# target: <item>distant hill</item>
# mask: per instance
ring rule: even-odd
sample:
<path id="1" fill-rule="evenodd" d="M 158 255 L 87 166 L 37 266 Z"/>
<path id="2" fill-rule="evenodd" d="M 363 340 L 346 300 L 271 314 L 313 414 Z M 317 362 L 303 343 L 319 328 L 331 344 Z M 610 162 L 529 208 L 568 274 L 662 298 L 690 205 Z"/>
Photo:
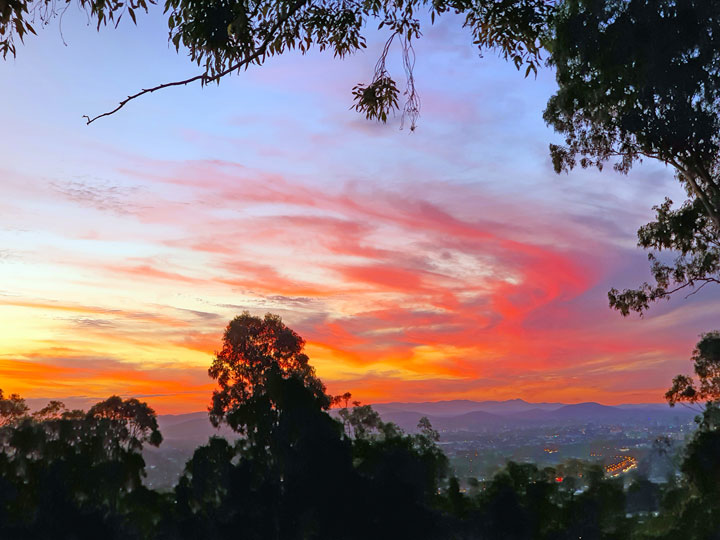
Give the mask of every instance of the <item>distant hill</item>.
<path id="1" fill-rule="evenodd" d="M 479 401 L 461 400 L 417 403 L 382 403 L 373 405 L 385 421 L 393 422 L 408 432 L 417 431 L 418 420 L 426 415 L 435 429 L 442 433 L 463 432 L 490 432 L 499 430 L 576 425 L 630 425 L 639 427 L 654 425 L 676 425 L 690 422 L 695 415 L 695 411 L 680 407 L 672 408 L 664 404 L 638 404 L 610 406 L 592 402 L 574 404 L 552 403 L 532 403 L 519 399 L 503 401 Z M 148 476 L 145 481 L 150 486 L 166 489 L 174 485 L 195 448 L 206 443 L 209 437 L 217 435 L 233 440 L 238 436 L 226 426 L 214 428 L 209 421 L 207 411 L 186 414 L 158 416 L 159 428 L 165 439 L 159 449 L 147 445 L 143 452 L 147 465 Z M 337 417 L 337 409 L 330 412 Z"/>
<path id="2" fill-rule="evenodd" d="M 554 425 L 611 423 L 656 424 L 677 424 L 690 422 L 697 412 L 681 407 L 671 408 L 665 403 L 629 404 L 610 406 L 592 402 L 569 404 L 547 402 L 533 403 L 518 398 L 504 401 L 451 400 L 432 402 L 395 402 L 372 404 L 373 408 L 379 412 L 385 421 L 394 422 L 407 431 L 414 431 L 420 418 L 427 416 L 435 428 L 442 431 L 467 431 L 506 428 L 520 428 L 535 425 Z M 210 424 L 206 411 L 184 414 L 158 416 L 159 425 L 167 446 L 192 447 L 203 444 L 214 434 L 234 439 L 237 435 L 225 426 L 217 429 Z M 96 398 L 78 396 L 66 400 L 69 406 L 87 408 L 96 402 Z M 33 411 L 47 404 L 48 399 L 35 398 L 27 400 Z"/>
<path id="3" fill-rule="evenodd" d="M 561 421 L 608 421 L 612 422 L 619 421 L 629 418 L 637 414 L 643 414 L 642 410 L 629 411 L 593 402 L 586 402 L 577 404 L 565 405 L 553 411 L 547 411 L 545 414 L 546 419 Z M 543 419 L 539 416 L 538 420 Z"/>
<path id="4" fill-rule="evenodd" d="M 373 408 L 379 412 L 383 420 L 394 423 L 407 431 L 415 431 L 420 418 L 427 416 L 435 428 L 441 431 L 483 431 L 504 428 L 524 428 L 534 426 L 599 424 L 636 424 L 641 425 L 664 424 L 675 425 L 690 422 L 697 412 L 681 407 L 671 408 L 665 404 L 647 404 L 612 406 L 591 402 L 573 404 L 551 403 L 532 403 L 519 399 L 504 401 L 476 401 L 464 400 L 412 403 L 397 402 L 374 404 Z M 217 430 L 209 423 L 207 411 L 177 415 L 161 415 L 157 418 L 164 440 L 178 446 L 181 442 L 195 445 L 204 444 L 210 436 L 218 435 L 233 439 L 237 435 L 224 425 Z"/>
<path id="5" fill-rule="evenodd" d="M 208 438 L 214 435 L 229 438 L 234 438 L 238 436 L 231 429 L 224 425 L 218 428 L 213 427 L 209 420 L 208 413 L 204 411 L 202 412 L 191 413 L 176 415 L 159 415 L 158 420 L 159 428 L 165 441 L 189 441 L 195 444 L 203 444 L 207 442 Z"/>
<path id="6" fill-rule="evenodd" d="M 460 400 L 412 403 L 394 402 L 373 404 L 373 408 L 382 414 L 391 411 L 410 411 L 433 416 L 455 416 L 472 412 L 480 411 L 497 414 L 506 414 L 526 411 L 534 409 L 553 410 L 562 407 L 563 403 L 530 403 L 520 399 L 513 399 L 504 401 L 482 401 Z"/>
<path id="7" fill-rule="evenodd" d="M 665 404 L 638 404 L 615 406 L 610 406 L 592 402 L 573 404 L 551 403 L 532 403 L 519 399 L 504 401 L 484 401 L 480 402 L 465 400 L 417 403 L 383 403 L 372 406 L 380 413 L 384 420 L 393 422 L 407 430 L 414 430 L 421 416 L 427 416 L 435 428 L 441 431 L 468 431 L 501 428 L 521 428 L 536 425 L 619 424 L 636 424 L 641 425 L 664 424 L 676 425 L 690 422 L 697 413 L 689 409 L 678 407 L 672 408 Z"/>
<path id="8" fill-rule="evenodd" d="M 391 411 L 380 413 L 383 420 L 387 422 L 392 422 L 396 424 L 406 431 L 412 432 L 417 430 L 417 426 L 420 419 L 425 416 L 429 419 L 433 427 L 441 431 L 471 431 L 473 430 L 484 431 L 490 428 L 498 428 L 510 423 L 507 418 L 494 414 L 482 411 L 475 411 L 459 415 L 451 416 L 440 416 L 424 414 L 419 412 L 407 411 Z"/>
<path id="9" fill-rule="evenodd" d="M 640 406 L 629 408 L 602 405 L 594 402 L 590 402 L 563 406 L 555 411 L 548 411 L 544 413 L 544 419 L 541 414 L 534 420 L 549 422 L 596 423 L 620 423 L 651 424 L 655 423 L 672 424 L 685 423 L 692 420 L 697 413 L 691 410 L 683 408 L 672 408 L 667 405 L 663 407 L 655 406 Z"/>
<path id="10" fill-rule="evenodd" d="M 444 431 L 470 431 L 477 430 L 481 431 L 490 428 L 497 428 L 508 424 L 508 420 L 502 416 L 484 411 L 474 411 L 465 414 L 449 417 L 430 417 L 431 422 L 435 428 Z"/>

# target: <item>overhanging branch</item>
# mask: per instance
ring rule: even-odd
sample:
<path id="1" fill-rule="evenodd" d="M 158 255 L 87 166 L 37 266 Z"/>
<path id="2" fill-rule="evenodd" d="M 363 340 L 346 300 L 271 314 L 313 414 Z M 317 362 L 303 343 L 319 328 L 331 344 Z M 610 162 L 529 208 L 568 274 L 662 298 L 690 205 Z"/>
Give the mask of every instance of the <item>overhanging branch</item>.
<path id="1" fill-rule="evenodd" d="M 199 80 L 203 80 L 203 84 L 213 81 L 235 69 L 242 66 L 238 65 L 229 71 L 210 77 L 205 74 L 198 75 L 181 81 L 175 81 L 170 83 L 166 83 L 147 89 L 143 89 L 135 94 L 129 96 L 120 102 L 116 108 L 110 111 L 103 113 L 91 118 L 87 115 L 83 115 L 83 118 L 87 119 L 86 126 L 103 117 L 109 116 L 117 112 L 124 107 L 127 103 L 144 95 L 158 91 L 169 87 L 186 85 Z"/>
<path id="2" fill-rule="evenodd" d="M 91 118 L 87 115 L 82 115 L 86 120 L 86 125 L 89 125 L 99 119 L 114 114 L 123 108 L 128 103 L 144 95 L 168 88 L 178 86 L 184 86 L 199 81 L 204 85 L 216 81 L 232 72 L 246 67 L 253 62 L 264 56 L 270 43 L 275 39 L 276 32 L 310 0 L 298 0 L 280 17 L 269 31 L 261 45 L 251 54 L 222 71 L 212 75 L 205 73 L 194 76 L 187 79 L 161 84 L 151 88 L 143 89 L 121 101 L 113 110 L 103 113 Z"/>

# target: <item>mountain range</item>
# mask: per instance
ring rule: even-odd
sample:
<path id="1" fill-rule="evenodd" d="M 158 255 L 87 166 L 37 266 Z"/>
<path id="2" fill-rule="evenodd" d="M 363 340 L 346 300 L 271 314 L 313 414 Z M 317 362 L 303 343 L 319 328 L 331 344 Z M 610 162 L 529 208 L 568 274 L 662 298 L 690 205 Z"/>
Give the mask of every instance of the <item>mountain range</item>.
<path id="1" fill-rule="evenodd" d="M 662 424 L 676 425 L 691 422 L 697 412 L 683 407 L 672 408 L 665 404 L 658 403 L 609 406 L 593 402 L 573 404 L 553 403 L 532 403 L 519 399 L 503 401 L 480 401 L 460 400 L 414 403 L 397 402 L 372 404 L 373 408 L 379 412 L 383 420 L 395 423 L 407 431 L 414 431 L 420 418 L 427 416 L 435 428 L 441 431 L 482 431 L 505 428 L 523 428 L 547 425 L 621 424 L 647 425 Z M 184 441 L 190 444 L 202 444 L 212 435 L 231 437 L 236 435 L 226 427 L 213 428 L 205 411 L 178 415 L 160 415 L 158 419 L 161 432 L 166 441 Z"/>
<path id="2" fill-rule="evenodd" d="M 392 421 L 407 430 L 413 430 L 421 417 L 427 416 L 435 428 L 441 431 L 472 431 L 505 428 L 519 428 L 545 425 L 628 424 L 641 425 L 664 424 L 676 425 L 692 421 L 697 412 L 683 407 L 672 408 L 665 404 L 656 403 L 610 406 L 592 402 L 572 404 L 554 403 L 532 403 L 519 399 L 503 401 L 476 401 L 462 400 L 416 403 L 382 403 L 373 405 L 385 421 Z"/>
<path id="3" fill-rule="evenodd" d="M 503 401 L 478 401 L 460 400 L 418 403 L 386 403 L 372 404 L 384 420 L 394 422 L 408 432 L 416 431 L 418 422 L 423 416 L 427 416 L 435 428 L 442 432 L 489 432 L 501 430 L 518 430 L 547 426 L 625 425 L 639 427 L 657 425 L 675 425 L 691 422 L 696 412 L 682 407 L 671 408 L 665 404 L 640 404 L 609 406 L 591 402 L 574 404 L 552 403 L 532 403 L 519 399 Z M 225 426 L 214 428 L 209 421 L 207 411 L 183 414 L 158 416 L 159 427 L 164 439 L 163 444 L 159 448 L 145 446 L 143 453 L 147 466 L 147 483 L 151 486 L 168 488 L 174 484 L 196 447 L 206 443 L 210 436 L 217 435 L 234 440 L 238 435 Z M 335 409 L 330 413 L 336 417 L 339 411 Z"/>

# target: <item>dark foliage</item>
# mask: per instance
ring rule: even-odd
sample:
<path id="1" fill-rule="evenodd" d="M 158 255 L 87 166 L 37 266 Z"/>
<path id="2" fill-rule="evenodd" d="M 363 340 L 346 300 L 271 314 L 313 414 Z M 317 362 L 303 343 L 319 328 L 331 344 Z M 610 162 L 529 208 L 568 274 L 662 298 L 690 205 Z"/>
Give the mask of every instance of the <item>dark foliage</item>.
<path id="1" fill-rule="evenodd" d="M 415 55 L 412 43 L 422 36 L 421 19 L 435 18 L 449 12 L 463 15 L 463 27 L 470 30 L 474 44 L 481 50 L 493 49 L 520 68 L 524 66 L 526 75 L 537 70 L 541 50 L 540 39 L 554 2 L 548 0 L 355 0 L 165 0 L 164 9 L 169 30 L 169 41 L 178 51 L 183 50 L 201 70 L 196 76 L 143 89 L 124 100 L 112 111 L 87 119 L 88 123 L 117 111 L 135 98 L 169 87 L 194 83 L 207 84 L 254 65 L 262 65 L 268 58 L 294 50 L 304 53 L 312 49 L 325 50 L 340 58 L 365 48 L 368 25 L 376 25 L 387 33 L 386 43 L 369 83 L 357 85 L 353 90 L 354 108 L 368 118 L 385 122 L 389 116 L 400 109 L 400 93 L 404 95 L 403 118 L 407 118 L 413 130 L 420 106 L 413 75 Z M 4 0 L 0 5 L 0 55 L 17 55 L 17 42 L 76 4 L 100 27 L 110 24 L 117 26 L 125 14 L 136 23 L 137 16 L 158 0 Z M 400 89 L 385 65 L 392 45 L 398 46 L 406 77 L 404 88 Z"/>
<path id="2" fill-rule="evenodd" d="M 672 208 L 672 202 L 669 198 L 661 205 L 654 208 L 656 212 L 656 220 L 640 228 L 638 232 L 638 245 L 644 249 L 655 250 L 648 255 L 655 284 L 644 283 L 638 289 L 627 289 L 621 292 L 613 288 L 608 294 L 611 306 L 627 316 L 631 311 L 642 313 L 649 308 L 651 302 L 661 299 L 669 299 L 673 293 L 690 290 L 689 295 L 694 294 L 707 284 L 720 284 L 720 237 L 717 229 L 707 215 L 699 199 L 695 198 L 686 202 L 677 209 Z M 660 259 L 659 253 L 664 251 L 676 254 L 671 264 Z"/>
<path id="3" fill-rule="evenodd" d="M 550 63 L 555 67 L 559 89 L 546 105 L 545 120 L 565 137 L 565 144 L 550 147 L 556 171 L 568 171 L 576 166 L 601 168 L 610 160 L 616 170 L 627 173 L 637 160 L 654 159 L 672 167 L 690 197 L 679 209 L 672 209 L 670 200 L 657 207 L 657 220 L 638 231 L 639 246 L 647 249 L 676 251 L 680 255 L 669 265 L 650 255 L 655 285 L 645 284 L 634 290 L 609 291 L 610 304 L 625 316 L 631 311 L 643 312 L 654 301 L 681 290 L 718 282 L 720 235 L 720 50 L 720 3 L 701 0 L 566 0 L 559 3 L 551 26 Z"/>
<path id="4" fill-rule="evenodd" d="M 65 410 L 61 403 L 54 402 L 33 416 L 13 417 L 0 430 L 0 537 L 23 539 L 65 538 L 69 539 L 114 538 L 143 538 L 149 533 L 155 517 L 142 519 L 136 503 L 143 498 L 153 500 L 158 495 L 148 493 L 141 483 L 144 472 L 144 462 L 139 452 L 144 442 L 157 443 L 159 435 L 152 410 L 141 402 L 114 397 L 97 405 L 87 414 Z M 124 410 L 123 416 L 108 413 L 108 406 L 113 410 Z"/>
<path id="5" fill-rule="evenodd" d="M 692 358 L 694 370 L 699 382 L 699 387 L 690 376 L 679 375 L 674 378 L 672 387 L 666 392 L 666 397 L 671 406 L 679 402 L 695 403 L 699 401 L 714 402 L 720 402 L 720 332 L 714 331 L 702 335 L 700 340 L 694 349 Z M 712 422 L 714 417 L 707 415 L 704 422 Z"/>
<path id="6" fill-rule="evenodd" d="M 92 407 L 88 413 L 67 410 L 61 402 L 52 402 L 32 416 L 19 395 L 0 400 L 0 539 L 144 539 L 351 540 L 411 538 L 421 540 L 539 540 L 665 538 L 715 539 L 720 537 L 720 410 L 710 403 L 699 421 L 699 429 L 685 450 L 681 481 L 660 487 L 639 476 L 625 491 L 621 479 L 605 479 L 603 469 L 578 462 L 541 470 L 530 464 L 509 463 L 488 482 L 471 481 L 466 492 L 456 477 L 447 478 L 447 460 L 437 445 L 439 435 L 424 417 L 412 435 L 383 420 L 373 408 L 356 403 L 350 408 L 351 394 L 330 398 L 302 352 L 303 340 L 274 316 L 259 318 L 245 314 L 231 321 L 210 373 L 220 381 L 210 410 L 215 422 L 225 421 L 241 434 L 234 443 L 216 436 L 195 450 L 173 491 L 162 493 L 143 487 L 144 465 L 140 452 L 144 444 L 161 443 L 154 412 L 145 403 L 115 396 Z M 704 336 L 695 352 L 696 372 L 706 378 L 714 376 L 715 334 Z M 333 416 L 327 411 L 331 403 L 346 405 Z"/>

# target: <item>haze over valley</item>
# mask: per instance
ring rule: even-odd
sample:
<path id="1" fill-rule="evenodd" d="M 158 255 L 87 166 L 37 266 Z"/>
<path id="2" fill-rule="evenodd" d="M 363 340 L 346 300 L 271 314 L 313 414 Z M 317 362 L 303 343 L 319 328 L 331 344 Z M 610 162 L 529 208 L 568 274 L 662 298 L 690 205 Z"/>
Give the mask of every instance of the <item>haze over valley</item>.
<path id="1" fill-rule="evenodd" d="M 486 480 L 510 461 L 533 463 L 543 466 L 556 466 L 573 459 L 610 466 L 629 456 L 637 460 L 636 469 L 658 482 L 665 482 L 678 472 L 676 464 L 657 455 L 652 446 L 659 440 L 670 441 L 672 452 L 677 452 L 687 438 L 696 428 L 696 410 L 681 406 L 671 408 L 665 403 L 657 403 L 608 406 L 592 402 L 575 404 L 549 403 L 532 403 L 519 399 L 501 401 L 452 400 L 435 402 L 393 402 L 372 404 L 384 421 L 392 422 L 409 432 L 417 432 L 419 419 L 427 417 L 440 434 L 440 446 L 449 458 L 455 474 L 467 485 L 469 479 Z M 159 448 L 147 447 L 144 452 L 148 467 L 147 484 L 157 488 L 169 488 L 174 485 L 192 451 L 212 436 L 221 436 L 233 439 L 239 436 L 226 427 L 214 428 L 209 421 L 207 411 L 176 415 L 160 415 L 157 420 L 165 441 Z"/>

